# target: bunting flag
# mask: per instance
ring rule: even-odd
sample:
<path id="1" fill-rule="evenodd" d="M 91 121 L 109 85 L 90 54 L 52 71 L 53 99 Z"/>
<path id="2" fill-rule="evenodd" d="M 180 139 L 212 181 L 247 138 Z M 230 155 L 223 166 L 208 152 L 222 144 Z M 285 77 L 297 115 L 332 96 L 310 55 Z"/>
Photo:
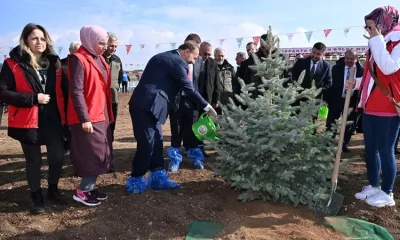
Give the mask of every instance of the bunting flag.
<path id="1" fill-rule="evenodd" d="M 307 31 L 309 32 L 304 32 L 304 33 L 306 37 L 308 42 L 312 41 L 311 40 L 311 37 L 313 32 L 311 31 Z"/>
<path id="2" fill-rule="evenodd" d="M 158 49 L 160 45 L 161 44 L 156 44 L 155 48 Z"/>
<path id="3" fill-rule="evenodd" d="M 344 32 L 345 37 L 347 37 L 348 34 L 350 30 L 350 28 L 346 28 L 345 27 Z"/>
<path id="4" fill-rule="evenodd" d="M 288 36 L 288 40 L 291 42 L 294 35 L 294 33 L 288 33 L 287 36 Z"/>
<path id="5" fill-rule="evenodd" d="M 260 36 L 253 36 L 253 41 L 255 44 L 257 46 L 260 40 Z"/>
<path id="6" fill-rule="evenodd" d="M 225 40 L 226 39 L 220 39 L 219 42 L 220 42 L 220 46 L 222 46 Z"/>
<path id="7" fill-rule="evenodd" d="M 175 49 L 176 47 L 176 43 L 174 42 L 175 43 L 170 43 L 171 49 Z"/>
<path id="8" fill-rule="evenodd" d="M 7 55 L 4 55 L 4 60 L 6 60 L 7 59 Z"/>
<path id="9" fill-rule="evenodd" d="M 141 51 L 142 50 L 145 48 L 145 44 L 140 44 Z"/>
<path id="10" fill-rule="evenodd" d="M 240 48 L 243 40 L 243 38 L 236 38 L 237 44 L 238 44 L 238 48 Z"/>
<path id="11" fill-rule="evenodd" d="M 330 33 L 331 33 L 332 29 L 326 29 L 324 30 L 325 38 L 327 38 Z"/>
<path id="12" fill-rule="evenodd" d="M 127 54 L 129 54 L 129 53 L 131 49 L 132 45 L 128 44 L 129 45 L 125 45 Z"/>
<path id="13" fill-rule="evenodd" d="M 63 47 L 58 47 L 58 55 L 60 55 L 62 51 Z"/>

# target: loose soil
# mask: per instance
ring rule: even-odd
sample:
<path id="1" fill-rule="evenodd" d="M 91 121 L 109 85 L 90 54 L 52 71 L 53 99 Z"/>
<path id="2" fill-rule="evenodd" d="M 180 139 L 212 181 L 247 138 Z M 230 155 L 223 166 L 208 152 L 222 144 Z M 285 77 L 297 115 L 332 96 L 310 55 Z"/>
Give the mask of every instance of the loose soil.
<path id="1" fill-rule="evenodd" d="M 120 95 L 120 105 L 116 132 L 115 151 L 116 173 L 103 175 L 98 180 L 98 187 L 109 195 L 109 199 L 98 207 L 92 208 L 73 202 L 72 197 L 74 189 L 78 186 L 80 179 L 74 176 L 68 156 L 65 161 L 62 178 L 59 185 L 69 200 L 69 205 L 61 207 L 52 205 L 46 201 L 46 213 L 38 216 L 32 216 L 27 211 L 30 202 L 29 193 L 25 175 L 25 163 L 20 144 L 8 137 L 6 127 L 0 128 L 0 239 L 184 239 L 187 232 L 190 221 L 214 221 L 224 224 L 224 229 L 218 234 L 218 239 L 310 239 L 314 240 L 329 239 L 345 239 L 321 225 L 319 220 L 308 208 L 302 207 L 295 208 L 291 206 L 259 201 L 244 203 L 237 201 L 238 193 L 232 190 L 222 178 L 214 176 L 210 168 L 201 171 L 191 169 L 186 159 L 178 174 L 171 175 L 171 178 L 181 183 L 182 187 L 178 190 L 164 191 L 147 190 L 143 195 L 126 195 L 124 185 L 130 171 L 131 163 L 136 147 L 132 132 L 131 122 L 127 105 L 130 95 Z M 348 180 L 340 180 L 338 191 L 346 196 L 340 215 L 350 216 L 367 220 L 386 227 L 396 239 L 400 239 L 400 213 L 398 207 L 379 209 L 370 208 L 365 203 L 355 200 L 353 195 L 366 184 L 365 167 L 363 160 L 363 148 L 362 135 L 358 134 L 352 138 L 351 154 L 344 154 L 344 161 L 352 161 L 342 172 Z M 44 147 L 43 150 L 42 187 L 47 189 L 47 162 Z M 168 122 L 163 127 L 166 151 L 170 144 L 170 131 Z M 398 180 L 395 187 L 396 204 L 400 206 L 400 185 Z M 214 162 L 214 152 L 209 152 L 211 156 L 205 161 Z M 6 125 L 7 114 L 3 118 L 3 126 Z"/>

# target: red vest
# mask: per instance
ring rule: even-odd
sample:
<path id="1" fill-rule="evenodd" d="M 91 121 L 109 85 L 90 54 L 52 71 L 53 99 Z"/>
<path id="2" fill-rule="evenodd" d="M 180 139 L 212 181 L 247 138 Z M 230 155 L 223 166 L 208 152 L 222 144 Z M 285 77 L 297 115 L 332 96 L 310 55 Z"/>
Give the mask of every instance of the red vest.
<path id="1" fill-rule="evenodd" d="M 386 97 L 376 85 L 372 90 L 369 96 L 365 105 L 365 111 L 388 113 L 397 113 L 394 105 L 387 96 Z M 400 100 L 400 70 L 390 75 L 385 75 L 376 64 L 376 73 L 377 77 L 383 84 L 389 93 L 391 93 L 390 86 L 393 91 L 394 98 L 398 103 Z M 359 97 L 361 100 L 361 94 L 365 80 L 368 69 L 370 54 L 367 54 L 366 59 L 367 59 L 364 65 L 364 72 L 361 84 L 360 86 Z M 390 42 L 386 48 L 389 53 L 391 53 L 395 46 L 400 43 L 400 40 L 395 42 Z M 372 78 L 371 81 L 375 81 Z M 366 88 L 365 91 L 369 91 Z M 392 96 L 392 94 L 389 95 Z"/>
<path id="2" fill-rule="evenodd" d="M 30 108 L 24 107 L 18 107 L 11 105 L 8 106 L 8 127 L 13 128 L 38 128 L 39 124 L 39 107 L 37 104 Z M 25 76 L 23 70 L 17 62 L 11 58 L 7 58 L 6 61 L 13 73 L 16 87 L 16 92 L 25 93 L 35 93 Z M 64 100 L 61 87 L 62 75 L 62 68 L 57 68 L 56 79 L 56 88 L 57 102 L 58 108 L 63 125 L 65 122 Z"/>
<path id="3" fill-rule="evenodd" d="M 107 71 L 108 78 L 106 83 L 101 70 L 99 68 L 97 63 L 85 48 L 80 47 L 78 51 L 73 54 L 78 58 L 84 69 L 84 77 L 83 96 L 85 100 L 89 117 L 89 121 L 93 123 L 100 122 L 105 120 L 105 108 L 107 105 L 108 114 L 110 123 L 114 121 L 112 110 L 111 87 L 111 81 L 110 68 L 102 56 L 99 56 L 103 65 L 104 65 Z M 71 125 L 81 123 L 79 119 L 72 101 L 72 95 L 70 90 L 68 103 L 67 120 L 68 125 Z M 71 77 L 69 63 L 68 65 L 68 78 L 70 82 L 74 81 Z"/>

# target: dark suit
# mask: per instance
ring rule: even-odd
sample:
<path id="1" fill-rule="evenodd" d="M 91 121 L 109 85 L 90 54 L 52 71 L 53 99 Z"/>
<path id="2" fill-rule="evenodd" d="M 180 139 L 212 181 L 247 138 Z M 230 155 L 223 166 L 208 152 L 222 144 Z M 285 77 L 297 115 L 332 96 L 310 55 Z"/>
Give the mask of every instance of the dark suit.
<path id="1" fill-rule="evenodd" d="M 178 93 L 180 101 L 179 102 L 179 107 L 177 111 L 173 110 L 170 111 L 171 142 L 171 147 L 180 148 L 183 139 L 183 144 L 186 149 L 197 148 L 199 144 L 199 142 L 192 130 L 192 125 L 198 120 L 199 114 L 199 110 L 195 103 L 190 100 L 187 95 L 179 91 Z M 196 91 L 199 91 L 199 80 L 203 81 L 203 59 L 199 56 L 193 65 L 192 80 L 193 86 Z"/>
<path id="2" fill-rule="evenodd" d="M 345 99 L 343 96 L 345 76 L 345 69 L 347 66 L 345 65 L 344 58 L 340 58 L 332 68 L 332 86 L 327 92 L 327 101 L 329 110 L 326 125 L 328 131 L 331 130 L 332 124 L 334 124 L 337 119 L 339 119 L 343 111 Z M 355 129 L 359 115 L 359 113 L 355 111 L 357 107 L 357 102 L 358 90 L 355 90 L 351 98 L 349 107 L 354 109 L 353 110 L 348 117 L 348 121 L 353 121 L 354 123 L 346 126 L 344 140 L 344 145 L 347 145 L 351 139 L 352 133 Z M 356 73 L 355 78 L 362 78 L 363 72 L 363 68 L 358 61 L 356 64 Z"/>
<path id="3" fill-rule="evenodd" d="M 188 77 L 188 65 L 179 55 L 178 51 L 174 50 L 158 54 L 152 57 L 147 64 L 141 78 L 130 99 L 129 106 L 134 133 L 137 143 L 137 150 L 133 162 L 132 177 L 141 177 L 146 173 L 147 169 L 154 170 L 158 170 L 162 169 L 164 164 L 163 153 L 163 139 L 161 125 L 165 123 L 169 112 L 174 104 L 175 98 L 179 90 L 182 89 L 188 97 L 200 108 L 205 108 L 208 104 L 194 88 Z"/>
<path id="4" fill-rule="evenodd" d="M 317 89 L 322 88 L 322 98 L 325 101 L 327 101 L 327 96 L 326 91 L 331 88 L 332 84 L 332 80 L 331 67 L 329 63 L 323 60 L 319 61 L 315 69 L 313 79 L 311 79 L 310 73 L 311 67 L 311 56 L 305 58 L 299 59 L 294 65 L 292 69 L 292 81 L 297 81 L 302 71 L 306 69 L 306 73 L 303 81 L 301 85 L 302 87 L 307 89 L 311 88 L 312 84 L 312 80 L 314 80 L 315 80 L 315 85 Z M 317 96 L 320 98 L 321 96 Z"/>
<path id="5" fill-rule="evenodd" d="M 218 64 L 214 59 L 210 58 L 203 62 L 205 63 L 203 64 L 204 72 L 203 70 L 204 77 L 200 78 L 199 85 L 199 91 L 203 97 L 208 103 L 213 104 L 217 104 L 220 99 L 220 80 L 218 68 Z"/>

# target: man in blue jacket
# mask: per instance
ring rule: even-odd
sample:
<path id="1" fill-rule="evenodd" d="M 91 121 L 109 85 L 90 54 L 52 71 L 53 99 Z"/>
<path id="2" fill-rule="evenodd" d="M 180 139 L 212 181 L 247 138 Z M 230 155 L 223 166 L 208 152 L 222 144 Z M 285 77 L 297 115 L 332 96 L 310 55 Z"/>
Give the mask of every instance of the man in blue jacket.
<path id="1" fill-rule="evenodd" d="M 199 54 L 199 47 L 194 43 L 189 41 L 179 46 L 178 50 L 169 51 L 155 55 L 149 61 L 136 88 L 135 89 L 129 102 L 129 106 L 135 138 L 137 142 L 137 150 L 134 157 L 132 165 L 132 173 L 126 184 L 126 189 L 128 193 L 141 193 L 145 191 L 148 185 L 152 189 L 158 190 L 178 188 L 181 186 L 174 181 L 169 180 L 166 170 L 162 168 L 164 167 L 163 151 L 163 140 L 161 124 L 165 124 L 169 112 L 173 107 L 179 107 L 175 102 L 179 90 L 183 90 L 188 98 L 190 98 L 199 108 L 210 113 L 210 115 L 215 117 L 217 115 L 214 109 L 201 96 L 194 88 L 188 77 L 188 65 L 194 63 Z M 151 172 L 148 179 L 143 178 L 149 168 Z"/>

